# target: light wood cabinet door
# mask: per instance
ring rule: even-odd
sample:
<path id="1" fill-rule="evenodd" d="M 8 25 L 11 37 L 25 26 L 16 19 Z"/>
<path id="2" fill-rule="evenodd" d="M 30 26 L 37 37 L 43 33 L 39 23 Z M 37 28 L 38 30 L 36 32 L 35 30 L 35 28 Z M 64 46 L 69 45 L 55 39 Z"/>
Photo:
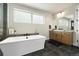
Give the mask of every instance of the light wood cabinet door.
<path id="1" fill-rule="evenodd" d="M 51 40 L 55 40 L 55 37 L 56 35 L 54 31 L 49 31 L 49 37 Z"/>
<path id="2" fill-rule="evenodd" d="M 68 32 L 63 32 L 62 35 L 62 43 L 70 45 L 72 44 L 72 33 Z"/>
<path id="3" fill-rule="evenodd" d="M 49 38 L 52 39 L 52 33 L 53 32 L 49 31 Z"/>
<path id="4" fill-rule="evenodd" d="M 61 32 L 56 32 L 56 40 L 60 42 L 61 42 Z"/>
<path id="5" fill-rule="evenodd" d="M 53 40 L 56 40 L 56 35 L 57 35 L 55 31 L 54 32 L 53 30 L 52 35 Z"/>

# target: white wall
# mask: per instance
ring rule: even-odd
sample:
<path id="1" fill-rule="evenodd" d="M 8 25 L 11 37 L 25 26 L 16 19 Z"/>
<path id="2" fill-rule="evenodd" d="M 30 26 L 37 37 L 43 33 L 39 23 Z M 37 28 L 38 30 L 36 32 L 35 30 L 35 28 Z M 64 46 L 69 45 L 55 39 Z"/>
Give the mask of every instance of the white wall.
<path id="1" fill-rule="evenodd" d="M 53 17 L 51 13 L 50 15 L 50 13 L 39 10 L 31 8 L 32 7 L 28 7 L 18 4 L 8 4 L 8 28 L 11 29 L 12 28 L 16 30 L 16 34 L 21 34 L 28 33 L 32 33 L 36 31 L 43 35 L 45 35 L 48 39 L 49 35 L 49 27 L 47 27 L 51 24 L 53 28 Z M 18 23 L 14 23 L 13 19 L 14 21 L 13 16 L 13 8 L 19 8 L 25 10 L 32 11 L 30 12 L 40 14 L 44 16 L 45 16 L 45 24 L 43 25 L 29 24 Z"/>

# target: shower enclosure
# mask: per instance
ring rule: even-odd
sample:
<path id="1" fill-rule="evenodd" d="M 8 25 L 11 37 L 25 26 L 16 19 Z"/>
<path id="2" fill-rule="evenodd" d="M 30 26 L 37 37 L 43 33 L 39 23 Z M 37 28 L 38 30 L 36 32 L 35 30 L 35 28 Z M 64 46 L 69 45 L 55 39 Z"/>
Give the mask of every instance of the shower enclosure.
<path id="1" fill-rule="evenodd" d="M 5 3 L 1 3 L 0 6 L 0 41 L 4 40 L 7 36 L 7 4 Z"/>

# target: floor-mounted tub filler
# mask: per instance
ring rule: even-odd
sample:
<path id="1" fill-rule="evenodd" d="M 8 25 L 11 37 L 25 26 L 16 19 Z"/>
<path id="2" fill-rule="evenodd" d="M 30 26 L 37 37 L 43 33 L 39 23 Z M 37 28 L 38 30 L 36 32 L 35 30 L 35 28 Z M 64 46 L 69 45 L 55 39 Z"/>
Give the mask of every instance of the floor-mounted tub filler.
<path id="1" fill-rule="evenodd" d="M 14 37 L 10 37 L 1 42 L 0 43 L 0 48 L 2 51 L 4 56 L 18 56 L 23 55 L 36 51 L 44 48 L 44 46 L 46 38 L 45 36 L 37 35 L 32 35 L 30 36 L 20 36 Z"/>

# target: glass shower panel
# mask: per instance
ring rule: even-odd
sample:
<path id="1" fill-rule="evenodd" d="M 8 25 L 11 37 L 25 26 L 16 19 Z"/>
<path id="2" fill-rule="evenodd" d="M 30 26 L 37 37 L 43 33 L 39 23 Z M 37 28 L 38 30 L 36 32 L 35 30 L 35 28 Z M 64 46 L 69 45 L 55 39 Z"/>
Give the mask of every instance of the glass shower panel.
<path id="1" fill-rule="evenodd" d="M 2 37 L 3 33 L 3 4 L 0 4 L 0 39 Z"/>

